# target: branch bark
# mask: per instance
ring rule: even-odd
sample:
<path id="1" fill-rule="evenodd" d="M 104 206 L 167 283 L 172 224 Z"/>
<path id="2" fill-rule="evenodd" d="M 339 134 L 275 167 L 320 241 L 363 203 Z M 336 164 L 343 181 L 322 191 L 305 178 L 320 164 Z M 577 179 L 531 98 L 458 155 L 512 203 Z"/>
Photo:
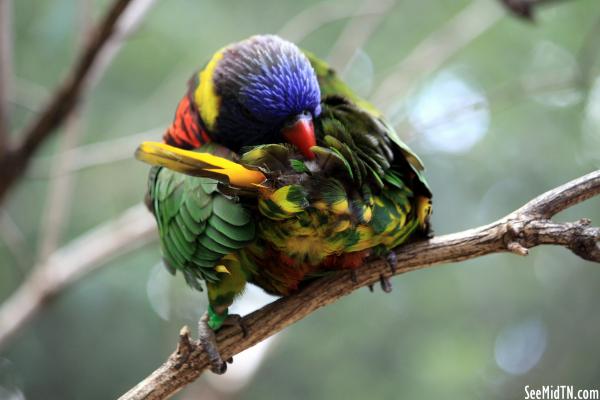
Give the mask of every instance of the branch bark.
<path id="1" fill-rule="evenodd" d="M 0 202 L 3 201 L 8 190 L 23 174 L 28 165 L 32 155 L 39 147 L 55 130 L 73 110 L 87 81 L 89 75 L 99 58 L 98 57 L 115 30 L 118 20 L 132 0 L 115 0 L 105 17 L 93 31 L 82 54 L 65 80 L 58 88 L 47 106 L 39 116 L 21 135 L 22 140 L 14 146 L 9 147 L 0 160 L 0 171 L 2 171 L 2 179 L 0 179 Z"/>
<path id="2" fill-rule="evenodd" d="M 590 226 L 590 221 L 586 219 L 571 223 L 557 223 L 550 220 L 556 213 L 600 194 L 600 169 L 543 194 L 506 216 L 488 225 L 403 246 L 398 251 L 398 267 L 392 272 L 386 263 L 380 260 L 369 262 L 357 270 L 355 283 L 348 273 L 336 273 L 313 282 L 295 294 L 278 300 L 244 317 L 243 322 L 250 334 L 244 338 L 239 327 L 228 327 L 218 331 L 217 340 L 221 354 L 226 359 L 256 344 L 315 311 L 362 287 L 372 285 L 380 280 L 381 276 L 397 275 L 440 264 L 456 262 L 498 252 L 512 252 L 519 255 L 526 255 L 529 248 L 545 244 L 564 246 L 582 258 L 600 263 L 600 228 Z M 149 400 L 166 399 L 200 376 L 209 365 L 207 356 L 196 342 L 190 340 L 188 328 L 184 327 L 180 333 L 178 348 L 159 368 L 120 398 L 120 400 Z"/>

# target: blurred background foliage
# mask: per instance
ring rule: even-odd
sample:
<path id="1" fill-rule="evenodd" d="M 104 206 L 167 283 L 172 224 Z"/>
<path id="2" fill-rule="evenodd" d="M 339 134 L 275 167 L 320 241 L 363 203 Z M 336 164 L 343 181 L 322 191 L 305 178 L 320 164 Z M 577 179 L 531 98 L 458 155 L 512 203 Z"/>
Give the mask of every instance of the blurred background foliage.
<path id="1" fill-rule="evenodd" d="M 279 33 L 334 63 L 355 88 L 385 110 L 409 145 L 423 157 L 434 194 L 433 226 L 438 235 L 484 224 L 508 213 L 539 193 L 600 167 L 600 71 L 599 67 L 600 3 L 596 0 L 567 1 L 539 10 L 535 25 L 509 16 L 494 0 L 360 0 L 296 1 L 173 0 L 155 3 L 78 109 L 72 146 L 78 153 L 67 171 L 72 180 L 65 217 L 60 222 L 57 245 L 62 245 L 142 200 L 148 168 L 131 157 L 141 139 L 157 139 L 170 121 L 189 77 L 220 47 L 256 33 Z M 530 256 L 494 255 L 454 265 L 407 274 L 393 280 L 392 294 L 362 290 L 306 318 L 250 354 L 239 356 L 226 377 L 205 376 L 178 395 L 177 399 L 204 398 L 246 399 L 365 398 L 524 398 L 523 385 L 568 384 L 583 388 L 598 388 L 600 373 L 600 315 L 598 311 L 600 270 L 563 249 L 545 247 L 532 250 Z M 160 267 L 157 242 L 111 260 L 105 267 L 69 288 L 19 333 L 0 354 L 0 399 L 103 399 L 117 397 L 158 366 L 173 349 L 182 323 L 193 326 L 205 307 L 204 294 L 194 293 Z M 13 1 L 14 83 L 10 111 L 14 133 L 31 119 L 69 68 L 91 16 L 96 21 L 109 4 L 106 0 Z M 43 224 L 55 155 L 65 149 L 58 134 L 42 148 L 24 179 L 11 194 L 2 212 L 0 238 L 0 300 L 14 291 L 40 255 Z M 560 214 L 563 221 L 587 217 L 600 224 L 598 198 Z M 240 306 L 245 313 L 270 300 L 254 289 Z M 461 12 L 458 35 L 448 35 L 444 27 Z M 434 44 L 432 53 L 415 57 L 413 50 L 425 42 Z M 399 86 L 380 83 L 399 72 Z M 442 64 L 430 66 L 444 51 L 450 52 Z M 462 39 L 460 33 L 480 29 Z"/>

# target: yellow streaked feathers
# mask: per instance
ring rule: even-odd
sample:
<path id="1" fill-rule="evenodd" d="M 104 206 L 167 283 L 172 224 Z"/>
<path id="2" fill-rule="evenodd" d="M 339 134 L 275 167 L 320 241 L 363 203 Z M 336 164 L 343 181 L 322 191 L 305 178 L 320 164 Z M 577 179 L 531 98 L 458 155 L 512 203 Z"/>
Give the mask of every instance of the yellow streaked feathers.
<path id="1" fill-rule="evenodd" d="M 331 211 L 336 214 L 344 214 L 349 212 L 349 205 L 348 200 L 344 198 L 344 199 L 339 200 L 332 203 L 330 207 Z"/>
<path id="2" fill-rule="evenodd" d="M 303 209 L 300 204 L 289 201 L 288 198 L 289 193 L 292 187 L 288 185 L 281 188 L 277 190 L 272 194 L 271 199 L 274 203 L 278 205 L 283 211 L 290 214 L 294 214 L 303 211 Z"/>
<path id="3" fill-rule="evenodd" d="M 265 175 L 259 171 L 249 169 L 240 164 L 234 162 L 224 158 L 207 153 L 203 153 L 185 150 L 162 143 L 154 142 L 143 142 L 136 151 L 136 158 L 149 164 L 162 166 L 175 171 L 194 176 L 207 177 L 226 182 L 235 187 L 241 188 L 256 189 L 266 180 Z"/>
<path id="4" fill-rule="evenodd" d="M 372 207 L 368 206 L 366 206 L 363 213 L 363 221 L 364 219 L 365 223 L 369 223 L 371 221 L 372 217 Z"/>
<path id="5" fill-rule="evenodd" d="M 194 99 L 199 110 L 203 121 L 208 129 L 213 129 L 215 125 L 218 116 L 221 100 L 215 89 L 213 78 L 214 72 L 218 63 L 222 59 L 224 48 L 215 53 L 209 62 L 203 70 L 199 72 L 199 84 L 194 93 Z"/>

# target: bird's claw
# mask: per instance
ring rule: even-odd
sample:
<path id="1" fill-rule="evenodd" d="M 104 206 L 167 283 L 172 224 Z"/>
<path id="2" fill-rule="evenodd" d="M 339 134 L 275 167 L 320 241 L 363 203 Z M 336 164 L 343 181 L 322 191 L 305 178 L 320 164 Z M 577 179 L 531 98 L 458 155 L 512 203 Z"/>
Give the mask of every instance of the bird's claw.
<path id="1" fill-rule="evenodd" d="M 385 256 L 385 260 L 389 267 L 393 275 L 394 273 L 395 275 L 398 262 L 398 257 L 396 253 L 397 252 L 391 251 Z"/>
<path id="2" fill-rule="evenodd" d="M 392 276 L 396 274 L 398 259 L 397 255 L 395 251 L 391 251 L 385 256 L 385 260 L 392 274 Z M 386 293 L 390 293 L 392 290 L 392 285 L 389 278 L 381 274 L 380 277 L 380 281 L 381 289 Z"/>
<path id="3" fill-rule="evenodd" d="M 392 286 L 391 282 L 388 277 L 384 276 L 386 275 L 381 274 L 379 279 L 381 288 L 383 292 L 388 293 L 392 292 Z M 374 284 L 369 284 L 368 287 L 370 292 L 374 292 Z"/>
<path id="4" fill-rule="evenodd" d="M 398 262 L 397 255 L 394 251 L 390 251 L 383 259 L 389 267 L 393 276 L 396 272 L 397 264 Z M 383 292 L 388 293 L 392 292 L 392 285 L 389 278 L 382 274 L 380 276 L 380 285 Z M 367 286 L 372 293 L 374 290 L 374 283 Z"/>
<path id="5" fill-rule="evenodd" d="M 227 369 L 227 363 L 222 358 L 217 347 L 215 334 L 208 324 L 209 315 L 206 312 L 201 318 L 199 322 L 199 342 L 206 353 L 208 357 L 212 372 L 219 375 L 224 374 Z"/>
<path id="6" fill-rule="evenodd" d="M 208 324 L 209 315 L 206 312 L 201 318 L 199 322 L 199 340 L 200 344 L 208 356 L 212 372 L 220 375 L 225 373 L 227 369 L 227 364 L 233 363 L 233 358 L 229 357 L 227 360 L 223 360 L 217 347 L 215 333 Z M 248 337 L 248 328 L 240 315 L 234 314 L 229 314 L 221 326 L 239 326 L 244 337 Z"/>
<path id="7" fill-rule="evenodd" d="M 243 337 L 244 338 L 248 336 L 249 332 L 248 326 L 245 323 L 243 319 L 240 315 L 236 314 L 229 314 L 223 323 L 222 326 L 237 326 L 241 329 Z"/>
<path id="8" fill-rule="evenodd" d="M 380 281 L 381 289 L 386 293 L 390 293 L 392 290 L 392 286 L 390 281 L 388 277 L 387 277 L 382 274 L 381 276 L 380 274 Z"/>
<path id="9" fill-rule="evenodd" d="M 358 284 L 358 279 L 357 275 L 356 270 L 355 271 L 354 269 L 350 271 L 350 278 L 353 284 L 356 285 Z"/>

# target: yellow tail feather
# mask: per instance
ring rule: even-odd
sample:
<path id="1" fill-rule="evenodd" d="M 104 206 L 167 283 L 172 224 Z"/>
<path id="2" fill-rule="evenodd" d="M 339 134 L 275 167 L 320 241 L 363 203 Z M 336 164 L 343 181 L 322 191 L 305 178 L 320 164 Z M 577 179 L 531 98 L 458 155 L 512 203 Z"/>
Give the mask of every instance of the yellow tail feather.
<path id="1" fill-rule="evenodd" d="M 257 189 L 266 179 L 265 175 L 259 171 L 249 169 L 238 163 L 207 153 L 202 153 L 185 150 L 162 143 L 154 142 L 143 142 L 137 149 L 135 154 L 136 158 L 148 164 L 162 166 L 166 168 L 192 176 L 207 177 L 226 182 L 235 187 L 242 188 Z"/>

